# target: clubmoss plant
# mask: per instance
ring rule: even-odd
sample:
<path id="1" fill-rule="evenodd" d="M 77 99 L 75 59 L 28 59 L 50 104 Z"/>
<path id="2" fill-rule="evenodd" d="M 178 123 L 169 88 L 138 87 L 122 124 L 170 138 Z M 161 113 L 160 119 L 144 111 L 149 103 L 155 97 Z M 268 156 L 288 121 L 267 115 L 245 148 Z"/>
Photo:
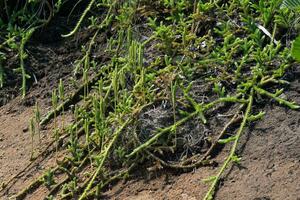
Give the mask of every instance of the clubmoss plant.
<path id="1" fill-rule="evenodd" d="M 27 58 L 27 55 L 24 48 L 25 48 L 25 45 L 35 30 L 34 28 L 33 28 L 28 31 L 23 33 L 22 36 L 21 42 L 19 50 L 20 64 L 20 68 L 16 69 L 19 71 L 21 71 L 22 77 L 22 88 L 21 86 L 22 93 L 22 97 L 24 98 L 26 94 L 26 79 L 28 79 L 31 77 L 26 73 L 24 60 Z"/>
<path id="2" fill-rule="evenodd" d="M 34 158 L 34 138 L 36 130 L 35 126 L 35 122 L 34 118 L 31 118 L 30 121 L 29 129 L 30 129 L 31 145 L 31 155 L 30 160 L 33 160 Z"/>
<path id="3" fill-rule="evenodd" d="M 62 79 L 59 80 L 58 91 L 58 98 L 61 100 L 62 104 L 65 100 L 65 92 L 64 85 Z M 62 109 L 62 129 L 64 129 L 65 123 L 64 106 Z"/>
<path id="4" fill-rule="evenodd" d="M 35 113 L 35 125 L 39 140 L 39 143 L 41 139 L 40 130 L 40 125 L 41 117 L 40 108 L 38 102 L 36 101 L 34 113 Z"/>

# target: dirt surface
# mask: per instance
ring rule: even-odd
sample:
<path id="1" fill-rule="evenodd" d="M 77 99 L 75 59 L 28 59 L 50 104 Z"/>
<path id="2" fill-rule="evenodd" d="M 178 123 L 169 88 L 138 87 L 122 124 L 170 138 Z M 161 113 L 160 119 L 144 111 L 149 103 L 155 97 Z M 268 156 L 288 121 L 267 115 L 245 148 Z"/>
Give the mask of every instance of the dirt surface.
<path id="1" fill-rule="evenodd" d="M 56 153 L 55 152 L 47 153 L 52 150 L 47 148 L 52 141 L 53 141 L 52 125 L 41 130 L 41 137 L 40 141 L 36 134 L 34 138 L 33 147 L 34 155 L 33 153 L 34 160 L 31 160 L 32 146 L 30 133 L 28 129 L 28 123 L 29 119 L 33 114 L 34 106 L 24 107 L 22 105 L 18 105 L 20 100 L 19 98 L 13 100 L 8 104 L 0 108 L 0 123 L 1 127 L 0 136 L 0 144 L 1 148 L 0 157 L 0 176 L 1 184 L 7 183 L 10 179 L 13 187 L 1 194 L 1 199 L 6 199 L 18 191 L 24 189 L 24 185 L 29 184 L 33 178 L 37 178 L 43 172 L 47 169 L 54 166 L 56 164 L 55 160 L 60 157 L 59 154 L 65 152 Z M 69 123 L 72 119 L 66 115 L 65 121 Z M 50 155 L 45 158 L 44 155 Z M 44 156 L 37 156 L 42 155 Z"/>
<path id="2" fill-rule="evenodd" d="M 241 142 L 239 150 L 239 154 L 242 158 L 240 165 L 233 166 L 224 178 L 220 190 L 217 192 L 216 199 L 233 199 L 242 200 L 246 199 L 257 200 L 275 200 L 279 199 L 296 200 L 300 197 L 300 117 L 299 111 L 294 111 L 281 107 L 271 101 L 267 106 L 267 112 L 264 119 L 251 126 L 246 130 Z M 153 171 L 141 170 L 128 180 L 118 182 L 115 186 L 111 185 L 101 198 L 105 199 L 132 199 L 136 200 L 169 199 L 180 199 L 185 200 L 201 199 L 207 190 L 208 185 L 202 181 L 217 172 L 217 167 L 210 166 L 196 169 L 192 171 L 183 173 L 173 172 L 166 169 Z M 30 135 L 27 129 L 28 119 L 32 113 L 33 107 L 23 107 L 21 98 L 16 98 L 0 109 L 0 122 L 1 127 L 0 136 L 1 153 L 0 156 L 0 181 L 7 181 L 13 176 L 30 163 L 31 144 Z M 32 168 L 22 175 L 14 185 L 1 199 L 6 199 L 16 192 L 21 190 L 46 169 L 55 164 L 55 159 L 61 157 L 53 153 L 40 162 L 35 162 Z M 292 86 L 285 95 L 290 99 L 300 102 L 300 84 L 298 79 L 292 83 Z M 42 140 L 38 145 L 38 150 L 41 152 L 47 145 L 50 139 L 51 131 L 48 129 L 42 131 Z M 43 199 L 48 192 L 47 188 L 42 187 L 26 199 Z M 216 157 L 216 162 L 220 163 L 229 151 L 228 147 L 225 147 L 221 153 Z M 37 92 L 32 89 L 32 93 Z"/>
<path id="3" fill-rule="evenodd" d="M 296 200 L 300 199 L 300 118 L 300 112 L 289 110 L 271 103 L 267 107 L 267 112 L 265 118 L 246 130 L 241 142 L 239 150 L 239 154 L 242 158 L 240 165 L 233 166 L 231 170 L 228 170 L 221 184 L 220 190 L 217 192 L 216 199 L 222 200 L 226 199 L 245 200 L 278 200 L 283 199 L 292 200 Z M 146 199 L 150 200 L 159 199 L 170 199 L 187 200 L 202 199 L 207 191 L 207 184 L 203 180 L 216 173 L 217 168 L 211 167 L 203 167 L 190 172 L 178 175 L 163 171 L 155 173 L 153 172 L 148 176 L 139 176 L 127 182 L 120 183 L 105 193 L 103 199 L 132 199 L 137 200 Z M 293 86 L 286 95 L 297 102 L 300 102 L 300 82 L 298 80 L 292 83 Z M 230 150 L 226 147 L 223 152 L 216 158 L 219 163 Z"/>
<path id="4" fill-rule="evenodd" d="M 66 12 L 69 12 L 70 7 L 67 3 L 62 9 L 62 12 L 53 18 L 49 24 L 35 31 L 32 37 L 26 45 L 25 50 L 29 57 L 25 61 L 25 71 L 30 77 L 26 82 L 26 90 L 30 92 L 26 96 L 26 100 L 21 102 L 31 104 L 35 102 L 25 101 L 31 98 L 51 99 L 51 91 L 56 88 L 60 78 L 66 83 L 66 91 L 73 91 L 76 87 L 76 85 L 70 83 L 70 79 L 75 66 L 74 62 L 82 57 L 81 46 L 86 44 L 89 40 L 91 33 L 88 31 L 83 31 L 75 35 L 72 39 L 68 38 L 62 38 L 61 34 L 69 31 L 76 23 L 83 7 L 80 2 L 74 10 L 72 16 L 65 16 Z M 17 52 L 9 51 L 7 60 L 3 64 L 6 77 L 4 82 L 4 86 L 0 91 L 0 106 L 4 105 L 21 94 L 21 90 L 20 90 L 22 79 L 21 74 L 13 71 L 20 67 L 20 59 Z"/>
<path id="5" fill-rule="evenodd" d="M 0 183 L 5 185 L 8 181 L 14 186 L 0 194 L 0 199 L 7 199 L 20 190 L 24 189 L 24 185 L 29 184 L 34 178 L 38 178 L 45 170 L 55 165 L 63 151 L 56 154 L 51 148 L 48 152 L 49 145 L 53 143 L 53 123 L 41 128 L 41 139 L 36 135 L 34 138 L 34 158 L 41 154 L 36 160 L 31 161 L 32 146 L 31 137 L 29 129 L 29 122 L 34 113 L 35 103 L 38 102 L 43 117 L 52 109 L 51 98 L 52 91 L 57 88 L 60 78 L 64 82 L 66 97 L 75 91 L 78 86 L 75 82 L 80 84 L 80 80 L 72 81 L 75 60 L 80 59 L 82 55 L 80 46 L 86 44 L 90 34 L 86 32 L 77 34 L 75 38 L 71 39 L 63 39 L 59 36 L 63 28 L 67 25 L 71 27 L 73 23 L 66 23 L 67 17 L 57 17 L 49 25 L 41 30 L 37 31 L 26 47 L 28 55 L 28 59 L 26 59 L 26 71 L 31 77 L 27 82 L 27 93 L 23 100 L 20 95 L 20 85 L 21 80 L 18 74 L 11 73 L 9 79 L 10 79 L 0 91 L 0 123 L 1 127 L 0 132 Z M 16 56 L 8 59 L 7 66 L 11 69 L 16 68 L 18 64 L 18 60 Z M 72 119 L 67 111 L 64 121 L 67 125 Z M 57 126 L 62 127 L 61 118 Z"/>

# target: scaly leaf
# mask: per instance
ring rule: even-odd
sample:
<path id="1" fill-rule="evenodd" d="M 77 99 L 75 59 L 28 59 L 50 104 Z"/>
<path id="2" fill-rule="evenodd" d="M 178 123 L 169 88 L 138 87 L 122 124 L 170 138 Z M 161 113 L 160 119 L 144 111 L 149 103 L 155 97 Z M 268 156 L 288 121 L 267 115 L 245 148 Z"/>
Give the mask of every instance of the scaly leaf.
<path id="1" fill-rule="evenodd" d="M 295 40 L 292 45 L 292 55 L 296 61 L 297 60 L 299 63 L 300 61 L 300 36 L 298 36 Z"/>
<path id="2" fill-rule="evenodd" d="M 284 0 L 282 3 L 282 7 L 286 7 L 293 10 L 298 9 L 300 8 L 300 0 Z"/>

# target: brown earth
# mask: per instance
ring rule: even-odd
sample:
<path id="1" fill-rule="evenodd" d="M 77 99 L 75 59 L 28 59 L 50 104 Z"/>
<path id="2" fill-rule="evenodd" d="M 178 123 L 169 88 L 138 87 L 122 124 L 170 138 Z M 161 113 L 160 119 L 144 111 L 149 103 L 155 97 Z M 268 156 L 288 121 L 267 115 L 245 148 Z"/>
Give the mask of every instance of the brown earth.
<path id="1" fill-rule="evenodd" d="M 219 191 L 217 192 L 216 199 L 257 200 L 279 200 L 283 199 L 290 200 L 295 200 L 300 199 L 300 115 L 299 111 L 294 111 L 279 106 L 272 102 L 268 102 L 266 108 L 267 112 L 265 118 L 246 130 L 240 144 L 239 154 L 242 158 L 241 164 L 234 166 L 228 171 L 221 184 Z M 158 199 L 201 199 L 207 190 L 208 184 L 204 183 L 203 179 L 215 174 L 219 168 L 216 167 L 202 167 L 186 173 L 178 173 L 167 170 L 160 170 L 152 172 L 142 171 L 137 173 L 127 181 L 120 181 L 115 185 L 111 185 L 103 195 L 101 199 L 132 199 L 136 200 L 143 199 L 147 200 Z M 0 156 L 0 178 L 1 182 L 5 182 L 22 170 L 26 165 L 30 164 L 31 142 L 30 135 L 28 130 L 28 120 L 32 114 L 33 106 L 24 106 L 24 101 L 19 97 L 0 108 L 0 145 L 1 149 Z M 35 178 L 48 168 L 55 165 L 55 159 L 60 157 L 65 152 L 60 152 L 59 155 L 52 153 L 46 158 L 38 159 L 31 168 L 17 178 L 16 182 L 9 191 L 1 196 L 1 199 L 7 199 L 16 192 L 21 190 Z M 37 151 L 43 151 L 51 139 L 51 124 L 46 130 L 42 130 L 42 138 L 40 143 L 35 137 Z M 300 102 L 300 84 L 299 80 L 295 80 L 286 95 L 290 99 Z M 43 199 L 48 190 L 42 187 L 26 199 Z M 216 159 L 217 163 L 223 162 L 222 161 L 229 150 L 226 146 Z M 46 99 L 43 99 L 41 105 L 45 113 L 48 109 Z M 42 88 L 36 87 L 29 92 L 29 96 Z"/>
<path id="2" fill-rule="evenodd" d="M 235 166 L 227 173 L 216 196 L 216 199 L 220 199 L 278 200 L 282 199 L 291 200 L 298 200 L 300 195 L 300 111 L 293 111 L 276 105 L 272 103 L 267 106 L 266 117 L 255 125 L 246 130 L 241 142 L 239 155 L 243 157 L 240 166 Z M 212 167 L 203 167 L 190 172 L 180 174 L 166 170 L 147 173 L 138 173 L 128 181 L 121 181 L 114 186 L 112 186 L 103 194 L 103 199 L 193 199 L 201 199 L 207 189 L 208 185 L 202 180 L 216 173 L 218 168 Z M 33 107 L 24 107 L 20 98 L 16 98 L 0 109 L 0 123 L 1 127 L 0 136 L 0 144 L 1 148 L 0 157 L 0 180 L 5 182 L 30 163 L 31 141 L 29 132 L 27 131 L 28 119 L 32 114 Z M 31 181 L 46 169 L 55 164 L 55 152 L 42 161 L 36 163 L 32 169 L 25 173 L 20 175 L 15 185 L 0 199 L 6 199 L 16 192 L 21 190 Z M 299 79 L 293 82 L 292 87 L 286 95 L 297 102 L 300 102 L 300 89 Z M 42 142 L 36 144 L 41 152 L 49 140 L 50 130 L 42 130 Z M 42 199 L 47 192 L 47 188 L 42 188 L 27 199 Z M 226 147 L 222 152 L 217 158 L 217 162 L 221 162 L 228 151 Z"/>
<path id="3" fill-rule="evenodd" d="M 246 130 L 242 139 L 240 147 L 239 154 L 242 158 L 240 166 L 234 166 L 227 173 L 215 198 L 221 200 L 233 199 L 238 200 L 296 200 L 300 199 L 300 112 L 287 109 L 273 104 L 268 104 L 265 118 L 252 127 Z M 134 179 L 127 182 L 119 183 L 115 186 L 105 193 L 104 199 L 132 199 L 136 200 L 147 199 L 151 200 L 160 199 L 172 199 L 185 200 L 202 199 L 207 191 L 208 185 L 202 180 L 217 173 L 217 168 L 207 167 L 196 169 L 192 172 L 176 175 L 166 172 L 161 172 L 156 174 L 152 174 L 150 178 L 146 176 Z M 286 96 L 300 103 L 300 89 L 299 80 L 293 82 L 293 86 Z M 226 147 L 223 152 L 217 157 L 217 162 L 221 161 L 225 154 L 230 151 Z"/>

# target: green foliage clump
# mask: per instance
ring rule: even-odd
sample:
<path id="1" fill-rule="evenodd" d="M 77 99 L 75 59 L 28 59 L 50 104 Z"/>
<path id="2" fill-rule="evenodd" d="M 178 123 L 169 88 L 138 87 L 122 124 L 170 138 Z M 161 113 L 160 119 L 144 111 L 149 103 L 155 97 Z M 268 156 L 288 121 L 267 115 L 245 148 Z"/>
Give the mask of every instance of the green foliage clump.
<path id="1" fill-rule="evenodd" d="M 20 2 L 21 1 L 8 1 L 4 0 L 0 2 L 0 71 L 0 89 L 5 83 L 5 70 L 7 67 L 2 63 L 5 63 L 7 50 L 14 51 L 18 54 L 20 62 L 20 66 L 13 70 L 17 73 L 21 74 L 22 78 L 21 90 L 23 98 L 26 94 L 26 80 L 30 78 L 30 75 L 26 72 L 25 59 L 27 58 L 27 54 L 25 48 L 26 44 L 29 40 L 33 33 L 38 29 L 48 24 L 54 15 L 54 14 L 58 12 L 62 4 L 61 0 L 50 2 L 46 0 L 28 0 Z"/>

